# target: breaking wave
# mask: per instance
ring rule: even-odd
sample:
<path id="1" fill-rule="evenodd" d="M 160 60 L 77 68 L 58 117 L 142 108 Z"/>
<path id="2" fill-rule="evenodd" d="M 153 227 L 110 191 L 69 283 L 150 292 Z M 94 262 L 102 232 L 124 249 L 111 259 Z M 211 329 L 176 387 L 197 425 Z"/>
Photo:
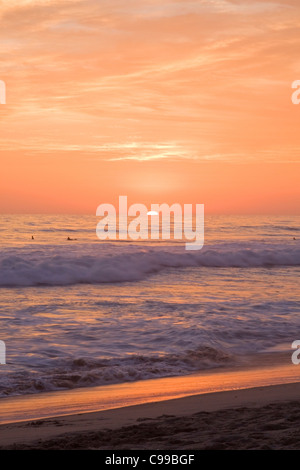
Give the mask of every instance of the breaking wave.
<path id="1" fill-rule="evenodd" d="M 64 363 L 47 369 L 47 373 L 26 371 L 6 373 L 1 383 L 0 390 L 0 396 L 7 396 L 77 388 L 82 387 L 106 385 L 155 378 L 180 375 L 186 375 L 195 371 L 209 369 L 229 365 L 233 360 L 233 356 L 209 346 L 203 346 L 193 350 L 187 350 L 180 353 L 161 356 L 151 356 L 135 355 L 127 357 L 110 359 L 97 359 L 81 357 L 71 360 L 64 361 Z"/>
<path id="2" fill-rule="evenodd" d="M 157 273 L 167 268 L 204 267 L 210 268 L 219 267 L 245 268 L 256 267 L 300 266 L 300 247 L 296 241 L 285 246 L 277 244 L 229 244 L 209 245 L 198 251 L 191 252 L 185 251 L 184 247 L 140 247 L 136 246 L 126 247 L 101 245 L 92 247 L 80 245 L 76 248 L 40 246 L 40 248 L 32 250 L 19 248 L 3 250 L 0 256 L 0 287 L 45 286 L 59 285 L 94 284 L 138 281 L 152 274 Z"/>

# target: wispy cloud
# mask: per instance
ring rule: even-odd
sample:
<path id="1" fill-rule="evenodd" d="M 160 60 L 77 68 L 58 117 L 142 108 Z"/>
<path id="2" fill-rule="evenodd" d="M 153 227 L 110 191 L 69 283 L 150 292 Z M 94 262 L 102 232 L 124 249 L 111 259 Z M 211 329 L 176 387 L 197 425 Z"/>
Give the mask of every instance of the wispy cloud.
<path id="1" fill-rule="evenodd" d="M 295 123 L 290 111 L 289 83 L 296 78 L 299 68 L 298 48 L 299 4 L 295 1 L 205 0 L 177 1 L 139 0 L 59 0 L 4 0 L 0 7 L 1 22 L 0 49 L 2 55 L 1 74 L 8 87 L 5 120 L 0 121 L 1 145 L 2 150 L 9 148 L 12 142 L 16 149 L 32 147 L 32 151 L 49 152 L 75 150 L 85 155 L 98 153 L 98 158 L 119 160 L 180 159 L 223 159 L 247 155 L 258 159 L 263 150 L 274 145 L 281 148 L 296 146 Z M 139 144 L 137 148 L 126 148 L 126 142 L 132 141 L 132 135 Z M 181 142 L 171 148 L 167 142 Z M 280 157 L 274 152 L 274 159 Z"/>

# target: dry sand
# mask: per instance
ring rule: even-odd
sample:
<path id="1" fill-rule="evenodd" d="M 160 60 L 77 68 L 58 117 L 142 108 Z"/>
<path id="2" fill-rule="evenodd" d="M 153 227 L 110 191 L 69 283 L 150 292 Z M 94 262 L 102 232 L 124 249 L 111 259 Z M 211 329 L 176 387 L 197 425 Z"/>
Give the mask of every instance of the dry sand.
<path id="1" fill-rule="evenodd" d="M 105 449 L 116 450 L 127 449 L 136 450 L 140 449 L 173 450 L 188 449 L 192 450 L 211 449 L 300 449 L 300 437 L 298 431 L 300 424 L 300 383 L 286 384 L 210 393 L 154 403 L 150 403 L 97 412 L 0 425 L 0 449 Z"/>

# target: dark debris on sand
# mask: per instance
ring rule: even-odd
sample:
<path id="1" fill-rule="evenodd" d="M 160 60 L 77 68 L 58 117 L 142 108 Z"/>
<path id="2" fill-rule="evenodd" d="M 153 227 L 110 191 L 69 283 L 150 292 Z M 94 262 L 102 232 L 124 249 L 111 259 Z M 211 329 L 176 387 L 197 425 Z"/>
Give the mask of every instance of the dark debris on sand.
<path id="1" fill-rule="evenodd" d="M 102 430 L 98 432 L 72 433 L 65 434 L 48 440 L 40 440 L 28 445 L 11 445 L 9 449 L 37 449 L 48 450 L 52 449 L 69 450 L 89 449 L 118 450 L 128 449 L 129 450 L 151 449 L 162 450 L 210 450 L 281 449 L 300 450 L 300 436 L 298 431 L 300 424 L 300 403 L 295 402 L 276 403 L 258 408 L 242 408 L 221 410 L 213 412 L 202 412 L 188 416 L 180 417 L 164 415 L 156 419 L 140 419 L 138 424 L 114 430 Z"/>

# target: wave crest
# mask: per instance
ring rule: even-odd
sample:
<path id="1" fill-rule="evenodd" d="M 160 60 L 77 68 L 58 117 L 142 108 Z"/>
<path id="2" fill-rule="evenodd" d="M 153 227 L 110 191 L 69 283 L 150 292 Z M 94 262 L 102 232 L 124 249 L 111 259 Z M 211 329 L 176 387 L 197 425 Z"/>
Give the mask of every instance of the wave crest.
<path id="1" fill-rule="evenodd" d="M 64 361 L 64 363 L 56 367 L 48 368 L 47 374 L 39 373 L 37 379 L 37 374 L 22 371 L 22 374 L 15 373 L 7 374 L 0 389 L 0 396 L 9 396 L 27 393 L 34 393 L 82 387 L 106 385 L 163 377 L 189 374 L 196 371 L 229 365 L 235 358 L 227 353 L 209 346 L 201 346 L 196 349 L 183 351 L 179 353 L 169 354 L 162 356 L 151 356 L 135 355 L 122 358 L 104 359 L 100 360 L 84 357 L 78 357 L 72 360 Z"/>
<path id="2" fill-rule="evenodd" d="M 201 267 L 236 267 L 240 268 L 257 267 L 300 266 L 300 249 L 298 244 L 289 246 L 262 244 L 245 245 L 241 244 L 217 245 L 208 246 L 197 252 L 186 252 L 183 247 L 148 248 L 115 246 L 107 248 L 103 246 L 91 248 L 87 247 L 69 250 L 61 247 L 35 249 L 34 251 L 24 249 L 3 251 L 0 256 L 0 287 L 45 286 L 59 285 L 94 284 L 137 281 L 168 268 Z"/>

